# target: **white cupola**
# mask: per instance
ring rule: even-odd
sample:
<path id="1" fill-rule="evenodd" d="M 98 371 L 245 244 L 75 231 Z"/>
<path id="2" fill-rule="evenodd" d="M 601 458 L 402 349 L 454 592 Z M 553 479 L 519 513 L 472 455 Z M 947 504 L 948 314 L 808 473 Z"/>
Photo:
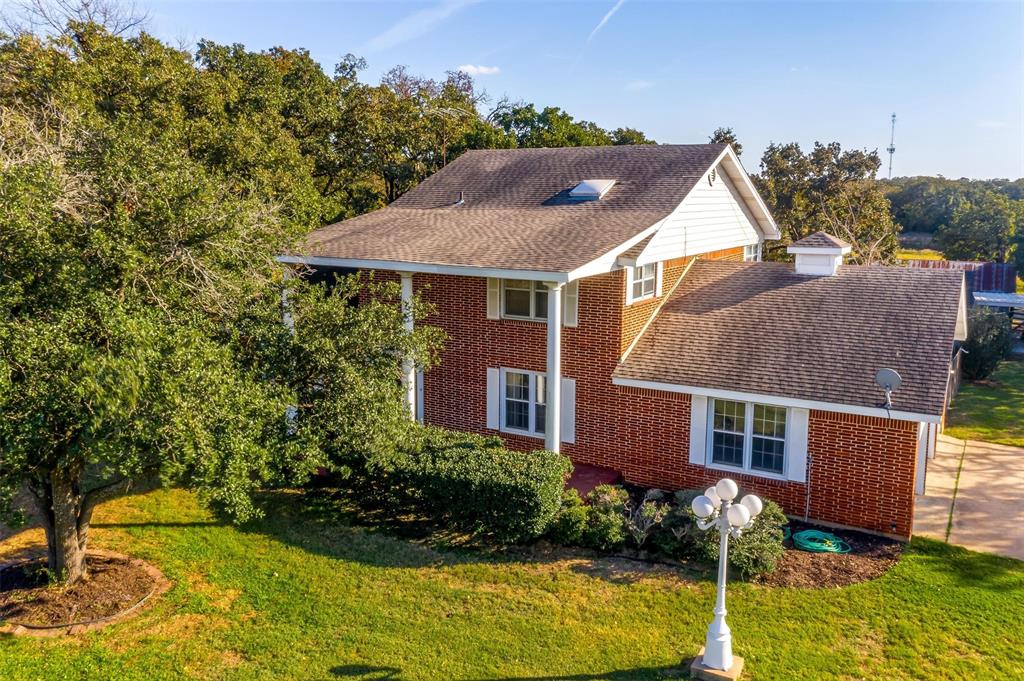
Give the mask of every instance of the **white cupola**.
<path id="1" fill-rule="evenodd" d="M 839 266 L 843 263 L 843 256 L 851 251 L 851 245 L 823 231 L 819 231 L 795 242 L 786 249 L 788 253 L 795 255 L 795 270 L 797 274 L 812 276 L 833 276 L 837 274 Z"/>

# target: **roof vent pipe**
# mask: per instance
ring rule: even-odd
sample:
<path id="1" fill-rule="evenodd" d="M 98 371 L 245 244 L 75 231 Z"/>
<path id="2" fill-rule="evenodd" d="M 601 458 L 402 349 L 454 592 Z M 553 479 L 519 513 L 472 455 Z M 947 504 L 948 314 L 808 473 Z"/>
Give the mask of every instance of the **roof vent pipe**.
<path id="1" fill-rule="evenodd" d="M 787 252 L 795 256 L 795 270 L 797 274 L 811 276 L 832 276 L 836 275 L 845 255 L 851 251 L 851 246 L 847 243 L 822 231 L 819 231 L 794 243 L 787 248 Z"/>
<path id="2" fill-rule="evenodd" d="M 456 206 L 460 206 L 465 204 L 464 195 L 464 193 L 461 189 L 458 194 L 458 198 L 456 202 L 453 204 Z"/>

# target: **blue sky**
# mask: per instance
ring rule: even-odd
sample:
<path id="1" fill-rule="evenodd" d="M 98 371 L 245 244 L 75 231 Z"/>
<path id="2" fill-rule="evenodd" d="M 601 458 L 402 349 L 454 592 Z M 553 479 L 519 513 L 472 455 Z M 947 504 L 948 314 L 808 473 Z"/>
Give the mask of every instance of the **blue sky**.
<path id="1" fill-rule="evenodd" d="M 556 106 L 608 128 L 636 126 L 660 142 L 702 142 L 719 125 L 734 127 L 744 148 L 743 161 L 753 171 L 767 143 L 795 141 L 808 148 L 816 139 L 883 151 L 889 142 L 889 114 L 897 112 L 895 175 L 940 174 L 950 177 L 1024 177 L 1024 1 L 991 3 L 897 2 L 714 3 L 613 0 L 549 3 L 455 0 L 420 2 L 316 2 L 140 0 L 151 12 L 149 30 L 167 40 L 191 45 L 201 37 L 263 50 L 276 45 L 305 48 L 329 70 L 348 51 L 368 59 L 367 79 L 373 81 L 392 66 L 402 63 L 421 76 L 442 77 L 445 71 L 469 66 L 488 95 Z"/>

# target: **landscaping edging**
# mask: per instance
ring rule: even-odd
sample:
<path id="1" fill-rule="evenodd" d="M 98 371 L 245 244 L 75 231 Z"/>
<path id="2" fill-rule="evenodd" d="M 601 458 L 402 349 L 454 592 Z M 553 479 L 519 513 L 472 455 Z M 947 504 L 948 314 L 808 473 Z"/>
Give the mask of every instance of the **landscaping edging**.
<path id="1" fill-rule="evenodd" d="M 158 568 L 143 560 L 115 552 L 97 549 L 88 551 L 88 556 L 124 561 L 129 565 L 144 570 L 153 580 L 153 585 L 149 592 L 133 605 L 112 615 L 88 620 L 48 625 L 39 625 L 9 621 L 0 624 L 0 634 L 17 636 L 54 637 L 73 635 L 93 631 L 134 616 L 170 588 L 171 583 Z M 23 559 L 0 563 L 0 571 L 27 562 Z"/>

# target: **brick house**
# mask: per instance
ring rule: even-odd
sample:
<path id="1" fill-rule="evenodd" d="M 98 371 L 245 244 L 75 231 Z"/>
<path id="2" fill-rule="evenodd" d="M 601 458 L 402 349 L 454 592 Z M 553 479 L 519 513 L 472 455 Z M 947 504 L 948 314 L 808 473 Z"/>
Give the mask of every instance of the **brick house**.
<path id="1" fill-rule="evenodd" d="M 409 367 L 404 378 L 410 412 L 424 423 L 501 436 L 511 448 L 560 450 L 576 464 L 612 469 L 628 482 L 670 489 L 704 487 L 727 474 L 742 486 L 779 502 L 790 515 L 907 538 L 911 535 L 915 491 L 923 492 L 927 461 L 944 418 L 952 349 L 967 336 L 962 273 L 841 264 L 850 246 L 821 232 L 789 246 L 796 264 L 760 262 L 763 242 L 781 237 L 773 220 L 731 147 L 707 144 L 469 151 L 386 208 L 312 232 L 301 253 L 280 258 L 323 271 L 365 269 L 400 280 L 405 298 L 417 293 L 437 307 L 430 322 L 449 334 L 440 365 L 421 375 Z M 903 379 L 888 403 L 874 376 L 882 367 L 896 370 Z"/>

